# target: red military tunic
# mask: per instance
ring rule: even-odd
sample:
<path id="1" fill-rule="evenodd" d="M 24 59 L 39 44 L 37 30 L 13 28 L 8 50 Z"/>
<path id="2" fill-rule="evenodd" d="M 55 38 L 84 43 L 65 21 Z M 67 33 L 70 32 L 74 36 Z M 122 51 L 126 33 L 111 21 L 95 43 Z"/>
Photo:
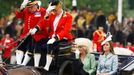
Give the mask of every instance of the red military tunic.
<path id="1" fill-rule="evenodd" d="M 105 37 L 105 33 L 101 31 L 97 30 L 93 33 L 93 42 L 94 48 L 96 48 L 98 52 L 101 52 L 102 48 L 101 43 L 103 42 L 101 41 L 105 41 L 103 40 L 107 37 Z"/>
<path id="2" fill-rule="evenodd" d="M 44 16 L 46 12 L 46 9 L 42 7 L 40 7 L 40 9 L 33 13 L 29 12 L 28 8 L 26 8 L 21 12 L 16 11 L 16 17 L 19 18 L 23 18 L 24 20 L 23 32 L 22 33 L 20 37 L 20 39 L 24 38 L 29 31 L 31 29 L 35 27 L 40 21 L 44 19 Z M 47 28 L 43 29 L 42 31 L 38 32 L 34 35 L 32 35 L 35 40 L 38 41 L 42 39 L 43 38 L 47 38 L 48 36 Z"/>
<path id="3" fill-rule="evenodd" d="M 4 54 L 2 54 L 4 58 L 8 58 L 11 57 L 11 50 L 14 48 L 15 44 L 10 44 L 14 42 L 15 41 L 11 38 L 3 38 L 2 40 L 1 38 L 0 45 L 4 47 L 6 47 L 2 49 L 1 47 L 2 51 L 3 49 Z"/>
<path id="4" fill-rule="evenodd" d="M 61 40 L 65 38 L 65 39 L 72 40 L 73 37 L 71 33 L 70 32 L 72 25 L 72 16 L 67 12 L 63 12 L 63 13 L 58 23 L 56 30 L 54 32 L 54 28 L 53 23 L 55 19 L 56 15 L 56 14 L 52 12 L 49 16 L 50 17 L 46 20 L 43 20 L 42 22 L 38 24 L 39 29 L 41 29 L 46 25 L 48 25 L 50 28 L 50 36 L 48 37 L 52 38 L 53 33 L 54 34 L 59 37 L 57 38 L 60 40 Z"/>

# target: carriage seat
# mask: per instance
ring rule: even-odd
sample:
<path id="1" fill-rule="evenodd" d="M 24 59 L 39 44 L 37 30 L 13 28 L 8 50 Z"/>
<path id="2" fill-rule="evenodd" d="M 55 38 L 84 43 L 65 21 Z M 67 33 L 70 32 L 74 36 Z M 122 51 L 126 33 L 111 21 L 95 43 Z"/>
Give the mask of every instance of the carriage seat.
<path id="1" fill-rule="evenodd" d="M 59 43 L 59 49 L 58 56 L 67 55 L 71 53 L 72 43 L 73 42 L 63 42 Z"/>

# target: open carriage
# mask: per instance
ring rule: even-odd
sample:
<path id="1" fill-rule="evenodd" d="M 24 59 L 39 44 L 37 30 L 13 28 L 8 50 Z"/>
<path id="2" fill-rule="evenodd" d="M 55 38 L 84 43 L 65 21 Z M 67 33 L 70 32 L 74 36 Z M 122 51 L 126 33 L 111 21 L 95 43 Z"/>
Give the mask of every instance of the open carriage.
<path id="1" fill-rule="evenodd" d="M 43 68 L 39 67 L 38 68 L 32 67 L 28 67 L 33 65 L 33 60 L 32 60 L 27 64 L 30 66 L 23 66 L 19 67 L 17 66 L 16 68 L 16 65 L 8 66 L 6 67 L 10 67 L 12 68 L 7 68 L 6 70 L 1 67 L 3 69 L 0 69 L 0 72 L 1 72 L 5 73 L 3 74 L 0 73 L 0 74 L 1 75 L 16 75 L 16 74 L 19 75 L 16 73 L 15 72 L 20 71 L 18 70 L 22 71 L 20 75 L 76 75 L 75 72 L 76 72 L 75 67 L 76 65 L 73 63 L 78 61 L 79 60 L 75 58 L 75 54 L 72 52 L 71 51 L 72 46 L 73 48 L 72 44 L 61 44 L 63 45 L 59 48 L 60 50 L 58 54 L 58 57 L 54 58 L 49 71 L 45 71 Z M 118 70 L 117 75 L 132 75 L 134 72 L 134 56 L 130 54 L 126 55 L 128 54 L 123 55 L 125 54 L 114 53 L 118 55 L 119 65 L 119 66 Z M 45 62 L 44 64 L 45 60 L 44 61 L 45 57 L 46 56 L 42 57 L 42 59 L 40 65 L 45 65 Z M 98 60 L 100 53 L 91 53 L 95 55 L 96 59 L 97 60 Z M 6 74 L 9 72 L 13 71 L 14 73 L 15 74 Z M 25 73 L 25 74 L 22 73 L 26 72 Z M 119 50 L 121 50 L 120 48 Z M 118 52 L 117 50 L 116 52 Z M 23 71 L 24 70 L 26 71 Z M 27 72 L 29 73 L 26 73 Z"/>
<path id="2" fill-rule="evenodd" d="M 70 51 L 72 46 L 73 45 L 71 43 L 67 43 L 69 44 L 62 43 L 60 48 L 58 49 L 60 49 L 57 57 L 54 57 L 54 58 L 51 64 L 50 69 L 49 71 L 44 70 L 43 67 L 46 63 L 45 63 L 46 61 L 45 60 L 46 58 L 43 52 L 42 55 L 40 63 L 41 66 L 39 67 L 33 67 L 34 62 L 33 61 L 33 57 L 27 65 L 29 66 L 23 66 L 19 65 L 9 64 L 2 66 L 0 66 L 0 75 L 74 75 L 73 72 L 72 66 L 72 62 L 75 60 L 74 55 L 75 54 Z"/>

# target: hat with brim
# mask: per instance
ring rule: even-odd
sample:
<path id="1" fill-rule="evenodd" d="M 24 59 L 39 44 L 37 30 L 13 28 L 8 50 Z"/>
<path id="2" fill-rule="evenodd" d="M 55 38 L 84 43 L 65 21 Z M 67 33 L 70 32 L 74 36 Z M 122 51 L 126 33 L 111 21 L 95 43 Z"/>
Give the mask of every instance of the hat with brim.
<path id="1" fill-rule="evenodd" d="M 33 1 L 29 1 L 29 4 L 28 2 L 27 7 L 31 7 L 35 5 L 38 5 L 38 1 L 34 0 Z"/>
<path id="2" fill-rule="evenodd" d="M 107 33 L 107 38 L 106 36 L 105 40 L 100 44 L 103 45 L 107 42 L 110 41 L 112 41 L 112 37 L 111 33 Z"/>
<path id="3" fill-rule="evenodd" d="M 76 42 L 74 44 L 78 46 L 83 46 L 87 47 L 87 52 L 91 52 L 93 46 L 92 41 L 86 38 L 76 38 L 74 41 Z"/>
<path id="4" fill-rule="evenodd" d="M 59 5 L 57 4 L 61 1 L 59 0 L 50 0 L 49 3 L 53 3 L 50 5 L 54 6 L 52 5 Z"/>

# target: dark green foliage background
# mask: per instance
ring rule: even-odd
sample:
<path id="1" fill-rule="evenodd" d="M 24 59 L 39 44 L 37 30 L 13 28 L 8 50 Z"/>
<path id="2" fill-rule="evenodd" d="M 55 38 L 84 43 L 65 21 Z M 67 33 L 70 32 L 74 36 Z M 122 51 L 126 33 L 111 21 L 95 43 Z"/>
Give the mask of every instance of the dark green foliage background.
<path id="1" fill-rule="evenodd" d="M 114 9 L 114 11 L 117 11 L 117 6 L 118 2 L 117 1 L 119 0 L 77 0 L 78 6 L 79 9 L 87 7 L 92 9 L 95 10 L 100 8 L 103 9 L 104 12 L 107 13 L 111 10 L 109 9 Z M 11 9 L 15 7 L 20 5 L 21 4 L 23 0 L 0 0 L 0 17 L 4 16 L 10 13 Z M 129 9 L 133 10 L 134 8 L 134 4 L 133 6 L 134 0 L 123 0 L 123 5 L 124 3 L 123 7 L 123 9 L 124 7 L 123 12 L 130 10 Z M 71 8 L 72 4 L 71 5 L 72 1 L 73 0 L 62 0 L 64 5 L 64 8 Z M 42 5 L 46 7 L 47 7 L 47 4 L 49 0 L 40 0 L 42 1 Z"/>

